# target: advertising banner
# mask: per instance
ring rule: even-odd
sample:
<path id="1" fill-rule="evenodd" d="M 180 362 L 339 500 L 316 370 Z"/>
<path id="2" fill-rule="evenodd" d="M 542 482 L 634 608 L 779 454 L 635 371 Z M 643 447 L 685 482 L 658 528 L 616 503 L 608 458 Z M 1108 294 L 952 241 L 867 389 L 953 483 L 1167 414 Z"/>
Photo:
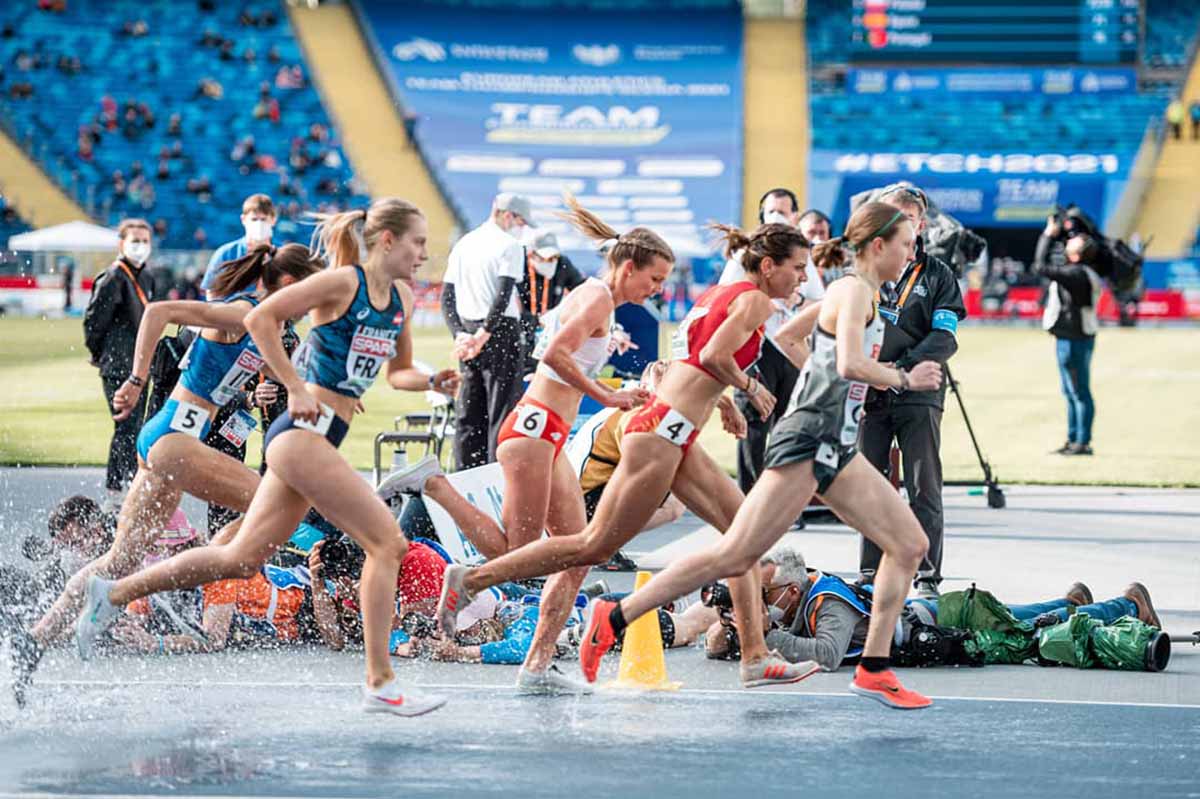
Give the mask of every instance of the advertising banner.
<path id="1" fill-rule="evenodd" d="M 1132 93 L 1137 91 L 1137 72 L 1131 68 L 1099 69 L 1076 68 L 966 67 L 956 68 L 852 68 L 847 71 L 846 83 L 847 91 L 854 94 L 995 95 L 1090 95 Z"/>
<path id="2" fill-rule="evenodd" d="M 742 100 L 742 20 L 739 5 L 680 13 L 555 9 L 547 11 L 448 7 L 432 2 L 393 3 L 371 0 L 360 3 L 360 10 L 410 118 L 414 134 L 433 170 L 472 226 L 484 221 L 497 191 L 517 191 L 532 198 L 535 224 L 559 232 L 565 250 L 593 249 L 554 215 L 567 189 L 619 230 L 643 223 L 665 235 L 681 257 L 710 255 L 702 225 L 710 219 L 731 221 L 740 217 Z M 586 269 L 596 262 L 590 257 L 578 265 Z"/>

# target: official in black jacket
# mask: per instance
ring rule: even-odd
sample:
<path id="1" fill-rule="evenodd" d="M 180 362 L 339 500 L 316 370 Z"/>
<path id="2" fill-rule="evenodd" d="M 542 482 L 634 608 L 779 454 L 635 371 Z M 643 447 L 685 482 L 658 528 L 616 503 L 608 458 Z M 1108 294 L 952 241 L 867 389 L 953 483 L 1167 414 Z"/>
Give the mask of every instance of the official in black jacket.
<path id="1" fill-rule="evenodd" d="M 1057 219 L 1050 217 L 1035 250 L 1034 271 L 1050 280 L 1043 317 L 1043 327 L 1056 338 L 1056 349 L 1062 389 L 1067 404 L 1068 430 L 1066 442 L 1054 453 L 1066 455 L 1093 455 L 1091 444 L 1095 405 L 1090 389 L 1090 366 L 1098 324 L 1096 309 L 1102 288 L 1101 280 L 1092 266 L 1101 255 L 1101 247 L 1095 239 L 1085 234 L 1072 235 L 1063 246 L 1056 246 L 1061 233 Z"/>
<path id="2" fill-rule="evenodd" d="M 935 391 L 870 390 L 860 428 L 859 447 L 866 458 L 886 475 L 890 470 L 890 451 L 894 439 L 900 447 L 903 479 L 911 507 L 929 540 L 928 552 L 916 575 L 916 586 L 921 594 L 934 595 L 941 580 L 944 519 L 942 497 L 943 481 L 940 454 L 940 428 L 947 380 Z M 920 361 L 933 360 L 944 364 L 957 352 L 957 323 L 967 316 L 958 281 L 951 267 L 925 252 L 919 235 L 913 259 L 895 285 L 885 284 L 879 295 L 879 312 L 885 321 L 885 337 L 879 359 L 909 370 Z M 920 234 L 925 228 L 926 197 L 919 189 L 903 187 L 878 198 L 904 212 Z M 865 578 L 877 571 L 882 553 L 872 542 L 863 538 L 859 567 Z"/>
<path id="3" fill-rule="evenodd" d="M 154 280 L 145 266 L 151 251 L 151 228 L 144 219 L 126 219 L 119 226 L 119 257 L 95 281 L 83 321 L 85 344 L 91 355 L 91 363 L 99 369 L 109 409 L 112 415 L 112 397 L 131 372 L 137 333 L 145 306 L 153 299 Z M 106 486 L 110 492 L 120 492 L 128 485 L 137 469 L 136 438 L 144 418 L 145 396 L 145 392 L 132 414 L 123 421 L 115 423 L 107 465 Z"/>
<path id="4" fill-rule="evenodd" d="M 526 357 L 526 374 L 536 368 L 531 356 L 540 317 L 560 304 L 566 293 L 585 282 L 586 278 L 560 250 L 554 232 L 534 229 L 523 240 L 526 263 L 526 274 L 517 287 L 521 310 L 521 325 Z"/>

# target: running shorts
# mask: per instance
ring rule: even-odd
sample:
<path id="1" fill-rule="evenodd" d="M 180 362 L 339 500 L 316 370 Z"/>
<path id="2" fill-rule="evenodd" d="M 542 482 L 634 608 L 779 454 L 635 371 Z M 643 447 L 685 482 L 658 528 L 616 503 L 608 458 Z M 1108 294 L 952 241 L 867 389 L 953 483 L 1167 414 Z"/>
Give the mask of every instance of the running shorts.
<path id="1" fill-rule="evenodd" d="M 531 398 L 523 397 L 507 416 L 501 426 L 497 439 L 497 446 L 508 440 L 519 439 L 540 439 L 552 444 L 554 448 L 554 459 L 556 459 L 569 438 L 570 428 L 557 413 L 545 405 Z"/>
<path id="2" fill-rule="evenodd" d="M 630 418 L 625 428 L 624 434 L 646 433 L 655 434 L 679 447 L 686 457 L 688 449 L 698 436 L 699 430 L 691 421 L 656 397 L 652 397 L 651 401 Z"/>
<path id="3" fill-rule="evenodd" d="M 148 456 L 155 443 L 164 436 L 174 433 L 182 433 L 203 441 L 207 436 L 211 426 L 211 420 L 206 409 L 194 404 L 172 398 L 167 400 L 163 407 L 149 420 L 143 424 L 136 441 L 137 452 L 143 461 L 148 461 Z"/>
<path id="4" fill-rule="evenodd" d="M 817 494 L 824 494 L 837 476 L 857 453 L 857 447 L 843 445 L 834 437 L 820 431 L 822 420 L 818 414 L 797 410 L 780 420 L 771 431 L 765 454 L 764 469 L 777 468 L 807 461 L 813 461 L 814 475 L 817 481 Z"/>
<path id="5" fill-rule="evenodd" d="M 328 406 L 322 405 L 323 412 L 316 425 L 312 425 L 305 423 L 298 423 L 286 412 L 279 416 L 271 425 L 264 436 L 263 449 L 264 458 L 272 440 L 283 432 L 293 429 L 302 429 L 320 434 L 333 445 L 335 449 L 339 447 L 347 434 L 349 427 L 348 423 L 332 412 Z"/>

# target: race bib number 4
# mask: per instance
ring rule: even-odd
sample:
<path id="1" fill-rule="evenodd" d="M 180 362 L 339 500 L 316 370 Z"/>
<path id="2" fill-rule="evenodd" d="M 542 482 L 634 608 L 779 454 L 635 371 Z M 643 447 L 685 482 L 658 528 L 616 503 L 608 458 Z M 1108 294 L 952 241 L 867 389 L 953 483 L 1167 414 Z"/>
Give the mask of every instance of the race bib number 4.
<path id="1" fill-rule="evenodd" d="M 548 420 L 548 414 L 544 409 L 531 405 L 518 405 L 515 410 L 517 416 L 514 426 L 514 431 L 531 438 L 540 439 L 545 431 Z"/>
<path id="2" fill-rule="evenodd" d="M 204 408 L 184 401 L 179 401 L 169 424 L 171 430 L 189 435 L 197 439 L 202 437 L 204 427 L 209 418 L 208 413 Z"/>
<path id="3" fill-rule="evenodd" d="M 683 446 L 695 429 L 694 425 L 686 418 L 675 410 L 671 408 L 655 430 L 655 434 L 678 446 Z"/>
<path id="4" fill-rule="evenodd" d="M 220 435 L 236 447 L 241 447 L 257 426 L 257 421 L 251 414 L 240 409 L 226 420 L 219 431 Z"/>
<path id="5" fill-rule="evenodd" d="M 334 413 L 333 409 L 325 403 L 319 403 L 321 410 L 320 415 L 314 424 L 307 421 L 299 419 L 294 419 L 293 424 L 297 428 L 311 431 L 323 436 L 328 432 Z"/>

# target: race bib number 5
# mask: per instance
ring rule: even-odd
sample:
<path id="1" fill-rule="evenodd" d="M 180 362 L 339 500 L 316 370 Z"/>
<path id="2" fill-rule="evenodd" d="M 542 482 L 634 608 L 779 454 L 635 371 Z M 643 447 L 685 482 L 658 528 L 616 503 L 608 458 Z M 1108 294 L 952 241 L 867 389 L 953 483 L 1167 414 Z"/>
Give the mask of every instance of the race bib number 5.
<path id="1" fill-rule="evenodd" d="M 683 446 L 695 429 L 694 425 L 686 418 L 675 410 L 671 408 L 655 430 L 655 434 L 678 446 Z"/>
<path id="2" fill-rule="evenodd" d="M 549 419 L 547 413 L 544 409 L 531 405 L 518 405 L 515 411 L 517 416 L 514 426 L 514 431 L 531 438 L 540 439 L 545 430 Z"/>
<path id="3" fill-rule="evenodd" d="M 183 433 L 198 439 L 202 437 L 204 425 L 208 420 L 208 412 L 202 407 L 183 401 L 179 401 L 168 427 L 173 431 Z"/>

